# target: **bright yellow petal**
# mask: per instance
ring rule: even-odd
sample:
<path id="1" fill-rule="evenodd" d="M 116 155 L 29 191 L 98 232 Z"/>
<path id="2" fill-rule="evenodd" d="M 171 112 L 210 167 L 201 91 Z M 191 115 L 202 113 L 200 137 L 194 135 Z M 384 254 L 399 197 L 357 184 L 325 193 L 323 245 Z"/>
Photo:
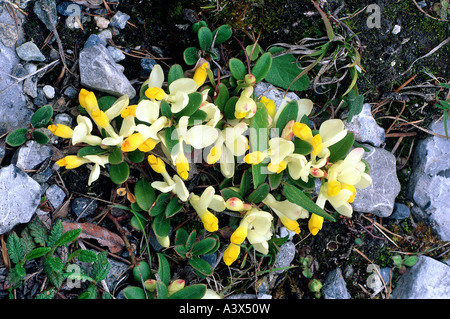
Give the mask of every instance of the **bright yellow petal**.
<path id="1" fill-rule="evenodd" d="M 243 225 L 241 225 L 235 230 L 231 236 L 230 241 L 235 244 L 240 244 L 246 239 L 247 235 L 248 227 L 246 223 L 243 223 Z"/>
<path id="2" fill-rule="evenodd" d="M 318 134 L 314 136 L 311 141 L 311 144 L 313 148 L 313 151 L 310 153 L 313 155 L 318 155 L 321 151 L 323 147 L 322 142 L 322 140 L 320 134 Z"/>
<path id="3" fill-rule="evenodd" d="M 105 112 L 102 111 L 97 108 L 93 108 L 91 114 L 92 118 L 94 121 L 99 127 L 104 128 L 108 127 L 110 124 L 108 117 Z"/>
<path id="4" fill-rule="evenodd" d="M 331 197 L 332 197 L 336 195 L 340 192 L 341 188 L 341 183 L 335 180 L 330 180 L 329 182 L 328 180 L 327 195 Z"/>
<path id="5" fill-rule="evenodd" d="M 162 88 L 156 87 L 149 87 L 145 92 L 145 96 L 153 100 L 163 100 L 166 96 L 166 94 Z"/>
<path id="6" fill-rule="evenodd" d="M 322 229 L 324 218 L 318 215 L 314 214 L 312 214 L 309 220 L 308 225 L 310 231 L 312 235 L 315 235 Z"/>
<path id="7" fill-rule="evenodd" d="M 69 155 L 57 161 L 56 164 L 59 166 L 64 167 L 67 169 L 73 169 L 78 167 L 88 162 L 89 161 L 85 159 L 77 156 L 75 155 Z"/>
<path id="8" fill-rule="evenodd" d="M 244 161 L 248 164 L 256 165 L 260 163 L 265 158 L 263 153 L 260 151 L 255 151 L 251 153 L 249 153 L 244 157 Z"/>
<path id="9" fill-rule="evenodd" d="M 147 159 L 148 161 L 148 162 L 153 170 L 158 173 L 162 173 L 166 171 L 165 165 L 164 161 L 154 155 L 149 155 Z"/>
<path id="10" fill-rule="evenodd" d="M 138 148 L 139 150 L 143 152 L 149 152 L 149 151 L 153 150 L 158 143 L 159 142 L 151 138 L 147 138 Z"/>
<path id="11" fill-rule="evenodd" d="M 135 133 L 131 135 L 124 141 L 124 142 L 121 147 L 121 150 L 124 152 L 130 152 L 136 150 L 141 144 L 145 142 L 146 139 L 144 135 L 140 133 Z"/>
<path id="12" fill-rule="evenodd" d="M 197 88 L 198 87 L 202 86 L 205 82 L 207 77 L 207 73 L 206 69 L 209 69 L 209 65 L 208 62 L 206 62 L 196 69 L 194 74 L 193 79 L 197 84 Z"/>
<path id="13" fill-rule="evenodd" d="M 260 100 L 261 103 L 263 103 L 267 110 L 269 116 L 273 119 L 275 116 L 277 110 L 275 104 L 273 100 L 268 98 L 264 96 L 262 96 Z"/>
<path id="14" fill-rule="evenodd" d="M 292 129 L 295 136 L 302 140 L 306 141 L 310 141 L 313 138 L 311 129 L 305 124 L 303 123 L 295 122 Z"/>
<path id="15" fill-rule="evenodd" d="M 210 212 L 206 210 L 203 214 L 200 215 L 200 219 L 201 219 L 205 229 L 206 230 L 209 232 L 214 232 L 218 230 L 218 220 L 216 216 Z"/>
<path id="16" fill-rule="evenodd" d="M 51 124 L 53 125 L 49 125 L 48 128 L 52 133 L 53 135 L 64 138 L 72 138 L 73 134 L 73 130 L 69 127 L 65 125 L 61 124 Z"/>
<path id="17" fill-rule="evenodd" d="M 232 243 L 230 243 L 230 244 L 224 252 L 223 257 L 224 263 L 228 266 L 229 266 L 235 261 L 236 261 L 240 253 L 240 246 Z"/>

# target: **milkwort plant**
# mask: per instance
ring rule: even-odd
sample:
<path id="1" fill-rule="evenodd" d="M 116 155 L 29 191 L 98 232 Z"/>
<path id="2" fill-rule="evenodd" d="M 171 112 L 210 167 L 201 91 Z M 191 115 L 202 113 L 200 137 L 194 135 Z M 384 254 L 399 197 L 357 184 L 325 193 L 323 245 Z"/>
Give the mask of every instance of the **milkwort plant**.
<path id="1" fill-rule="evenodd" d="M 142 84 L 138 101 L 132 105 L 127 95 L 116 98 L 109 96 L 98 99 L 93 92 L 83 89 L 79 92 L 79 103 L 84 113 L 77 116 L 77 125 L 73 128 L 60 124 L 52 124 L 47 127 L 55 136 L 70 139 L 71 144 L 79 147 L 77 153 L 68 155 L 57 161 L 58 166 L 73 169 L 85 164 L 92 164 L 88 184 L 96 183 L 103 168 L 115 184 L 131 186 L 134 194 L 130 207 L 139 225 L 150 222 L 152 231 L 161 246 L 168 248 L 173 244 L 170 230 L 187 213 L 195 213 L 204 227 L 203 234 L 220 234 L 224 212 L 232 212 L 239 218 L 223 254 L 223 261 L 228 267 L 241 257 L 241 249 L 249 245 L 261 256 L 273 257 L 274 230 L 279 223 L 299 235 L 301 223 L 305 220 L 312 235 L 318 235 L 325 221 L 334 222 L 340 217 L 351 218 L 353 210 L 351 205 L 359 189 L 367 188 L 372 183 L 368 164 L 362 158 L 365 151 L 360 147 L 353 148 L 354 135 L 346 130 L 341 119 L 328 118 L 317 129 L 309 122 L 314 102 L 305 98 L 293 101 L 286 96 L 277 109 L 273 100 L 255 95 L 254 87 L 281 63 L 273 64 L 272 54 L 259 49 L 243 62 L 233 57 L 229 62 L 230 79 L 214 78 L 210 63 L 200 55 L 193 71 L 185 72 L 180 64 L 171 65 L 166 79 L 161 65 L 155 65 L 148 79 Z M 223 178 L 220 185 L 208 186 L 201 192 L 189 191 L 185 182 L 192 180 L 197 164 L 219 171 Z M 197 262 L 199 272 L 208 275 L 213 273 L 191 256 L 179 240 L 175 244 L 175 252 L 192 262 Z M 130 174 L 130 166 L 140 162 L 144 168 L 134 186 Z M 320 182 L 319 194 L 312 196 L 315 182 Z M 214 250 L 218 250 L 216 237 L 205 236 L 214 240 Z M 330 214 L 325 211 L 326 206 L 335 212 Z"/>

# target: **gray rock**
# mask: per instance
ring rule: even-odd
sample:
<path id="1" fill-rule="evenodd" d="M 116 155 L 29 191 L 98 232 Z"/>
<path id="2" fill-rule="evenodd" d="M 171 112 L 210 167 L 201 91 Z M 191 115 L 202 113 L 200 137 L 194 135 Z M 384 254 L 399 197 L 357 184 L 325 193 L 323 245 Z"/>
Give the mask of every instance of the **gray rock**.
<path id="1" fill-rule="evenodd" d="M 29 222 L 40 203 L 41 186 L 18 167 L 12 164 L 0 169 L 0 198 L 2 199 L 0 202 L 0 234 L 6 233 L 13 229 L 18 224 Z"/>
<path id="2" fill-rule="evenodd" d="M 66 195 L 62 188 L 55 184 L 51 184 L 46 191 L 46 196 L 48 200 L 54 209 L 57 209 L 64 201 Z"/>
<path id="3" fill-rule="evenodd" d="M 433 230 L 445 241 L 450 240 L 450 209 L 448 206 L 448 199 L 450 195 L 450 141 L 445 138 L 437 136 L 432 136 L 418 142 L 413 156 L 412 173 L 406 189 L 406 196 L 416 204 L 412 207 L 411 212 L 416 219 L 428 223 Z M 444 135 L 444 128 L 443 121 L 439 121 L 430 127 L 431 131 L 439 134 Z M 450 119 L 447 124 L 450 126 Z"/>
<path id="4" fill-rule="evenodd" d="M 18 36 L 16 27 L 12 25 L 0 22 L 0 40 L 5 46 L 9 47 L 13 47 L 17 40 Z"/>
<path id="5" fill-rule="evenodd" d="M 72 210 L 77 217 L 78 218 L 84 218 L 93 214 L 97 208 L 98 204 L 96 200 L 91 199 L 83 197 L 80 197 L 73 200 L 71 206 Z"/>
<path id="6" fill-rule="evenodd" d="M 51 99 L 53 99 L 55 95 L 55 91 L 54 87 L 53 87 L 49 85 L 46 85 L 43 87 L 43 91 L 46 97 L 46 98 Z"/>
<path id="7" fill-rule="evenodd" d="M 47 145 L 40 144 L 33 140 L 29 140 L 17 150 L 12 159 L 12 163 L 24 170 L 31 170 L 35 169 L 44 161 L 52 156 L 53 152 L 52 148 Z"/>
<path id="8" fill-rule="evenodd" d="M 370 213 L 382 217 L 387 217 L 392 214 L 395 200 L 400 191 L 400 183 L 396 174 L 396 160 L 393 154 L 383 149 L 367 145 L 363 145 L 370 150 L 364 154 L 363 159 L 369 163 L 370 167 L 370 172 L 373 182 L 368 188 L 359 190 L 352 205 L 355 211 L 363 213 Z"/>
<path id="9" fill-rule="evenodd" d="M 34 12 L 39 19 L 43 22 L 49 31 L 53 31 L 53 26 L 51 25 L 56 26 L 58 19 L 57 13 L 56 4 L 54 0 L 40 0 L 35 2 L 35 4 L 33 8 Z"/>
<path id="10" fill-rule="evenodd" d="M 117 11 L 115 15 L 111 18 L 110 22 L 110 26 L 120 29 L 124 29 L 128 20 L 130 19 L 130 16 L 120 11 Z"/>
<path id="11" fill-rule="evenodd" d="M 394 209 L 393 213 L 389 216 L 389 218 L 394 219 L 404 219 L 409 217 L 411 212 L 407 205 L 400 203 L 395 203 L 394 205 Z"/>
<path id="12" fill-rule="evenodd" d="M 427 256 L 420 256 L 418 262 L 404 273 L 400 278 L 392 292 L 391 297 L 393 299 L 450 299 L 450 266 L 444 263 Z"/>
<path id="13" fill-rule="evenodd" d="M 45 61 L 45 57 L 41 52 L 37 46 L 31 41 L 30 41 L 23 44 L 16 48 L 16 52 L 19 57 L 23 60 L 28 61 L 38 61 L 40 62 Z"/>
<path id="14" fill-rule="evenodd" d="M 134 98 L 136 91 L 123 73 L 119 70 L 118 66 L 111 57 L 107 49 L 101 45 L 95 45 L 84 49 L 83 49 L 80 54 L 79 62 L 81 85 L 87 88 L 107 93 L 115 96 L 128 95 L 130 99 Z"/>
<path id="15" fill-rule="evenodd" d="M 119 62 L 125 59 L 126 57 L 124 53 L 119 49 L 115 47 L 111 46 L 108 46 L 107 48 L 111 56 L 115 62 Z"/>
<path id="16" fill-rule="evenodd" d="M 97 35 L 95 34 L 91 34 L 86 41 L 83 47 L 84 49 L 87 48 L 97 45 L 101 45 L 106 46 L 106 41 L 105 41 Z"/>
<path id="17" fill-rule="evenodd" d="M 377 124 L 371 113 L 371 105 L 367 103 L 363 105 L 362 111 L 357 115 L 353 116 L 351 122 L 344 121 L 344 126 L 348 131 L 352 131 L 355 135 L 355 140 L 361 143 L 368 143 L 374 146 L 379 147 L 384 143 L 385 139 L 385 133 L 384 129 Z"/>
<path id="18" fill-rule="evenodd" d="M 54 117 L 54 121 L 52 121 L 56 124 L 62 124 L 71 127 L 73 122 L 73 120 L 70 114 L 64 113 L 59 113 Z"/>
<path id="19" fill-rule="evenodd" d="M 78 96 L 78 92 L 74 87 L 70 86 L 68 87 L 64 90 L 64 95 L 65 95 L 71 99 L 74 99 Z"/>
<path id="20" fill-rule="evenodd" d="M 141 59 L 141 66 L 142 70 L 141 75 L 144 77 L 148 77 L 150 74 L 153 68 L 157 63 L 157 61 L 153 59 Z"/>
<path id="21" fill-rule="evenodd" d="M 296 253 L 296 249 L 295 246 L 292 241 L 288 241 L 281 245 L 281 246 L 279 251 L 276 256 L 276 258 L 274 264 L 274 268 L 282 268 L 291 266 L 291 263 L 294 258 Z M 280 269 L 282 270 L 277 270 L 272 273 L 275 275 L 280 274 L 287 270 L 285 269 Z"/>
<path id="22" fill-rule="evenodd" d="M 33 98 L 36 98 L 38 95 L 37 82 L 38 84 L 38 77 L 37 75 L 33 75 L 26 78 L 23 82 L 23 91 L 28 95 Z M 36 71 L 38 66 L 32 63 L 26 63 L 28 64 L 24 65 L 24 69 L 27 73 L 25 74 L 30 74 Z"/>
<path id="23" fill-rule="evenodd" d="M 324 283 L 321 291 L 325 299 L 352 299 L 347 289 L 345 280 L 344 279 L 340 268 L 337 268 L 332 271 L 328 273 Z"/>
<path id="24" fill-rule="evenodd" d="M 258 99 L 262 96 L 264 96 L 268 98 L 273 100 L 277 109 L 280 105 L 284 97 L 285 93 L 285 91 L 277 89 L 276 87 L 271 84 L 267 82 L 262 81 L 257 84 L 254 89 L 254 93 L 255 95 Z M 292 92 L 288 92 L 286 96 L 291 99 L 294 100 L 299 100 L 300 98 L 296 94 Z"/>
<path id="25" fill-rule="evenodd" d="M 106 284 L 108 288 L 111 293 L 115 291 L 116 286 L 125 278 L 127 278 L 129 274 L 128 270 L 130 266 L 126 264 L 115 260 L 113 259 L 107 259 L 110 263 L 110 270 L 106 278 L 105 279 Z"/>

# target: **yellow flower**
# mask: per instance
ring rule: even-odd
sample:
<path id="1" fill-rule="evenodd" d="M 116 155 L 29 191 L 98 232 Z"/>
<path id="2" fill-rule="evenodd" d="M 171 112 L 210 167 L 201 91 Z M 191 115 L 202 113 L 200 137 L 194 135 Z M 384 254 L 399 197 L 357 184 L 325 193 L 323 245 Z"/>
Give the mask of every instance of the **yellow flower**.
<path id="1" fill-rule="evenodd" d="M 287 166 L 287 162 L 283 160 L 278 163 L 269 163 L 267 168 L 268 168 L 269 171 L 273 173 L 277 173 L 277 174 L 283 171 Z"/>
<path id="2" fill-rule="evenodd" d="M 207 156 L 207 163 L 210 165 L 215 164 L 220 158 L 222 153 L 221 148 L 217 147 L 213 146 L 215 147 L 212 147 L 208 155 Z"/>
<path id="3" fill-rule="evenodd" d="M 331 180 L 328 182 L 327 191 L 327 195 L 331 197 L 332 197 L 336 195 L 340 192 L 341 188 L 341 183 L 336 180 Z"/>
<path id="4" fill-rule="evenodd" d="M 143 152 L 148 152 L 154 149 L 155 147 L 159 142 L 151 138 L 147 138 L 138 148 L 139 150 Z"/>
<path id="5" fill-rule="evenodd" d="M 353 203 L 354 200 L 357 192 L 355 187 L 353 185 L 342 183 L 341 186 L 342 189 L 345 189 L 351 191 L 352 193 L 351 197 L 346 201 L 349 203 Z"/>
<path id="6" fill-rule="evenodd" d="M 57 161 L 56 164 L 61 167 L 65 167 L 67 169 L 73 169 L 78 167 L 84 164 L 89 162 L 87 159 L 73 155 L 69 155 Z"/>
<path id="7" fill-rule="evenodd" d="M 293 132 L 295 136 L 304 141 L 310 141 L 313 137 L 311 129 L 307 125 L 303 123 L 295 122 L 293 128 Z"/>
<path id="8" fill-rule="evenodd" d="M 146 137 L 143 134 L 139 133 L 134 133 L 127 138 L 121 146 L 121 150 L 124 152 L 131 152 L 135 150 L 142 144 L 146 141 Z"/>
<path id="9" fill-rule="evenodd" d="M 189 174 L 189 163 L 184 153 L 179 153 L 175 161 L 176 169 L 179 176 L 185 180 L 188 178 Z"/>
<path id="10" fill-rule="evenodd" d="M 253 117 L 256 112 L 257 108 L 255 100 L 251 98 L 251 97 L 253 93 L 253 87 L 247 87 L 242 91 L 238 100 L 236 103 L 235 108 L 235 117 L 238 119 L 245 118 L 249 118 Z"/>
<path id="11" fill-rule="evenodd" d="M 137 105 L 137 104 L 133 105 L 128 106 L 121 111 L 121 116 L 122 118 L 126 118 L 128 116 L 135 116 L 135 112 Z"/>
<path id="12" fill-rule="evenodd" d="M 236 261 L 240 253 L 240 246 L 232 243 L 230 243 L 230 244 L 225 251 L 224 250 L 223 257 L 224 263 L 228 266 L 229 266 L 235 261 Z"/>
<path id="13" fill-rule="evenodd" d="M 106 128 L 110 126 L 110 122 L 106 113 L 97 108 L 93 108 L 95 109 L 92 109 L 91 116 L 94 121 L 98 126 L 102 128 Z"/>
<path id="14" fill-rule="evenodd" d="M 200 214 L 199 215 L 199 216 L 204 226 L 205 230 L 209 231 L 210 232 L 214 232 L 218 230 L 218 220 L 216 216 L 209 211 L 207 210 Z"/>
<path id="15" fill-rule="evenodd" d="M 249 153 L 244 157 L 244 161 L 248 164 L 256 165 L 262 162 L 266 156 L 264 155 L 266 154 L 260 151 L 255 151 L 250 153 Z"/>
<path id="16" fill-rule="evenodd" d="M 98 103 L 94 93 L 85 89 L 81 89 L 79 95 L 79 102 L 82 107 L 89 113 L 90 115 L 93 109 L 98 109 Z"/>
<path id="17" fill-rule="evenodd" d="M 158 87 L 149 87 L 145 92 L 145 96 L 149 98 L 150 99 L 159 100 L 157 101 L 163 100 L 166 96 L 167 95 L 162 88 Z"/>
<path id="18" fill-rule="evenodd" d="M 164 161 L 154 155 L 149 155 L 147 159 L 152 169 L 156 172 L 162 174 L 160 173 L 166 172 L 166 169 Z"/>
<path id="19" fill-rule="evenodd" d="M 199 87 L 205 83 L 207 77 L 207 73 L 206 69 L 209 69 L 209 64 L 210 63 L 206 62 L 202 64 L 195 70 L 195 72 L 193 78 L 193 80 L 197 83 L 197 87 Z"/>
<path id="20" fill-rule="evenodd" d="M 271 99 L 268 98 L 264 96 L 262 96 L 260 100 L 261 103 L 263 103 L 267 110 L 268 114 L 272 119 L 274 118 L 277 111 L 276 109 L 275 102 Z"/>
<path id="21" fill-rule="evenodd" d="M 316 214 L 312 214 L 310 218 L 308 223 L 308 227 L 312 235 L 316 235 L 322 228 L 324 219 L 323 217 Z"/>
<path id="22" fill-rule="evenodd" d="M 191 193 L 190 196 L 189 201 L 191 205 L 197 213 L 201 220 L 203 224 L 205 229 L 210 232 L 218 231 L 218 221 L 217 217 L 208 210 L 208 208 L 218 212 L 225 210 L 225 203 L 224 199 L 220 196 L 215 194 L 215 190 L 212 186 L 208 186 L 204 191 L 201 196 Z"/>
<path id="23" fill-rule="evenodd" d="M 73 134 L 73 130 L 69 127 L 65 125 L 61 124 L 51 124 L 53 125 L 49 125 L 48 128 L 52 133 L 53 135 L 64 138 L 72 138 Z"/>
<path id="24" fill-rule="evenodd" d="M 242 242 L 246 239 L 248 232 L 248 225 L 245 221 L 244 223 L 241 223 L 239 227 L 235 230 L 231 236 L 230 241 L 231 243 L 238 244 L 238 245 L 244 243 Z"/>

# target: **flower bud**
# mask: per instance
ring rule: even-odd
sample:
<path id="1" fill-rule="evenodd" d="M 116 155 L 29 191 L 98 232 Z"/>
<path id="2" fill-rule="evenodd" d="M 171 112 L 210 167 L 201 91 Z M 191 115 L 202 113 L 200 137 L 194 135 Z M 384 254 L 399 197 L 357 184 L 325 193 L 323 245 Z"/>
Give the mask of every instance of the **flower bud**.
<path id="1" fill-rule="evenodd" d="M 246 74 L 244 77 L 244 81 L 246 84 L 255 85 L 256 83 L 256 79 L 254 75 L 252 74 Z"/>
<path id="2" fill-rule="evenodd" d="M 236 197 L 230 197 L 226 202 L 226 208 L 233 211 L 243 211 L 244 209 L 244 202 L 240 199 Z"/>
<path id="3" fill-rule="evenodd" d="M 154 279 L 149 279 L 144 282 L 144 287 L 147 291 L 151 292 L 154 292 L 156 289 L 156 280 Z"/>
<path id="4" fill-rule="evenodd" d="M 169 284 L 168 289 L 169 296 L 174 293 L 184 288 L 185 286 L 185 280 L 179 279 L 173 281 Z"/>
<path id="5" fill-rule="evenodd" d="M 64 138 L 72 138 L 73 134 L 73 130 L 69 127 L 65 125 L 61 124 L 51 124 L 53 125 L 49 125 L 48 128 L 52 133 L 53 135 Z"/>
<path id="6" fill-rule="evenodd" d="M 147 159 L 151 167 L 155 172 L 160 173 L 160 174 L 165 172 L 166 171 L 165 164 L 161 159 L 153 155 L 149 155 Z"/>
<path id="7" fill-rule="evenodd" d="M 230 243 L 230 244 L 225 251 L 224 250 L 223 257 L 224 263 L 228 266 L 230 266 L 238 257 L 240 253 L 240 246 L 232 243 Z"/>

